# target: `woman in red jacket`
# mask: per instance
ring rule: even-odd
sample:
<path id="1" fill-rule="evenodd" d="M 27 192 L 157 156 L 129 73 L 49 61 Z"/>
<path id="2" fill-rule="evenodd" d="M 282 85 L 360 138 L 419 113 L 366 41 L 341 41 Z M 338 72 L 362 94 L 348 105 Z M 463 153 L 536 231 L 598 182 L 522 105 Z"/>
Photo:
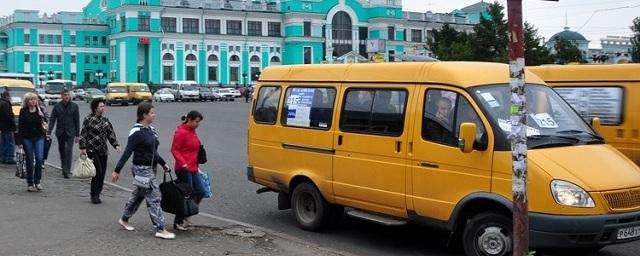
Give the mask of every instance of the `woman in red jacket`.
<path id="1" fill-rule="evenodd" d="M 171 152 L 175 159 L 175 170 L 179 181 L 185 183 L 190 184 L 193 189 L 195 202 L 199 204 L 204 194 L 204 187 L 198 173 L 199 169 L 198 162 L 198 154 L 201 143 L 196 133 L 196 130 L 203 118 L 202 114 L 197 111 L 190 111 L 185 118 L 183 115 L 183 123 L 176 128 L 171 148 Z M 174 222 L 174 229 L 184 231 L 188 230 L 184 224 L 186 216 L 176 215 Z"/>

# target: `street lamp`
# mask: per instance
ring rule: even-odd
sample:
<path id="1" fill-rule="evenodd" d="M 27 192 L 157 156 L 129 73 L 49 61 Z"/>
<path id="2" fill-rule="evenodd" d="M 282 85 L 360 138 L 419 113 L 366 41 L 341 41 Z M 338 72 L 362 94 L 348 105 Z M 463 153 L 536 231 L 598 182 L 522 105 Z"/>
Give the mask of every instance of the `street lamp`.
<path id="1" fill-rule="evenodd" d="M 101 79 L 104 75 L 102 71 L 102 69 L 101 71 L 100 69 L 96 71 L 95 75 L 97 79 L 97 88 L 100 89 L 100 81 Z"/>

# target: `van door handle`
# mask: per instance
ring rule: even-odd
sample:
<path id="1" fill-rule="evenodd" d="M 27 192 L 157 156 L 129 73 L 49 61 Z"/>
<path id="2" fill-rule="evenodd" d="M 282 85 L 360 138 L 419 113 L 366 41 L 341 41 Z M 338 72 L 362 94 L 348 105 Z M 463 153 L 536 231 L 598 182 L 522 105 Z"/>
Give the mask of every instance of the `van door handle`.
<path id="1" fill-rule="evenodd" d="M 439 165 L 435 164 L 428 163 L 426 162 L 420 162 L 418 165 L 422 167 L 433 168 L 439 168 Z"/>
<path id="2" fill-rule="evenodd" d="M 338 145 L 342 145 L 343 141 L 343 137 L 344 136 L 340 135 L 338 137 Z"/>
<path id="3" fill-rule="evenodd" d="M 402 142 L 400 141 L 396 141 L 396 153 L 397 153 L 401 152 L 401 148 Z"/>

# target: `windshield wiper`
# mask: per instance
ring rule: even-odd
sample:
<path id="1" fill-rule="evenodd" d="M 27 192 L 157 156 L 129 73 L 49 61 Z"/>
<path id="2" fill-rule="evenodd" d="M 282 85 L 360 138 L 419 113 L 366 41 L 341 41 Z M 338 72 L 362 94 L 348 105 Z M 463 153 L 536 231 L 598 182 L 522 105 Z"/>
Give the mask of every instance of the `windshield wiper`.
<path id="1" fill-rule="evenodd" d="M 555 133 L 564 134 L 586 134 L 594 138 L 595 139 L 600 141 L 604 141 L 604 138 L 600 136 L 589 132 L 578 130 L 562 130 L 564 131 L 559 131 Z"/>
<path id="2" fill-rule="evenodd" d="M 580 139 L 574 137 L 558 135 L 531 135 L 526 138 L 532 142 L 535 141 L 541 141 L 536 143 L 536 145 L 530 146 L 531 149 L 542 148 L 554 147 L 563 146 L 572 146 L 578 144 L 580 141 Z M 543 141 L 547 139 L 549 141 Z M 561 141 L 556 140 L 560 139 Z"/>

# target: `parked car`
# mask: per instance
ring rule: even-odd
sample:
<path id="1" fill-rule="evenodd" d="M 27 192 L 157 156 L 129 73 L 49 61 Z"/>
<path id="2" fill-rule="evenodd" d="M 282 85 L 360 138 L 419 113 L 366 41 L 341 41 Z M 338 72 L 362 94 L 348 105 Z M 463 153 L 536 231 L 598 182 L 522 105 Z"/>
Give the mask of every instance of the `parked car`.
<path id="1" fill-rule="evenodd" d="M 83 100 L 85 96 L 86 93 L 84 89 L 75 89 L 71 91 L 73 96 L 73 100 Z"/>
<path id="2" fill-rule="evenodd" d="M 166 88 L 164 88 L 157 91 L 153 94 L 153 100 L 157 102 L 167 102 L 171 101 L 171 102 L 175 101 L 175 98 L 173 94 L 170 89 Z"/>
<path id="3" fill-rule="evenodd" d="M 189 100 L 192 101 L 196 101 L 200 99 L 200 94 L 195 81 L 174 81 L 170 84 L 171 86 L 171 90 L 174 95 L 175 99 L 179 101 L 185 101 Z"/>
<path id="4" fill-rule="evenodd" d="M 88 103 L 92 101 L 97 98 L 100 98 L 105 99 L 106 97 L 105 93 L 98 89 L 94 88 L 87 88 L 85 92 L 84 100 Z"/>
<path id="5" fill-rule="evenodd" d="M 210 89 L 206 87 L 198 87 L 200 95 L 200 101 L 206 101 L 210 100 L 213 101 L 217 100 L 211 89 Z M 220 97 L 219 95 L 216 96 Z"/>
<path id="6" fill-rule="evenodd" d="M 237 98 L 242 96 L 241 92 L 239 91 L 241 90 L 235 89 L 229 89 L 234 98 Z"/>
<path id="7" fill-rule="evenodd" d="M 225 101 L 234 101 L 234 94 L 230 91 L 233 89 L 227 88 L 218 88 L 214 89 L 215 94 L 216 93 L 221 97 L 220 100 Z"/>

